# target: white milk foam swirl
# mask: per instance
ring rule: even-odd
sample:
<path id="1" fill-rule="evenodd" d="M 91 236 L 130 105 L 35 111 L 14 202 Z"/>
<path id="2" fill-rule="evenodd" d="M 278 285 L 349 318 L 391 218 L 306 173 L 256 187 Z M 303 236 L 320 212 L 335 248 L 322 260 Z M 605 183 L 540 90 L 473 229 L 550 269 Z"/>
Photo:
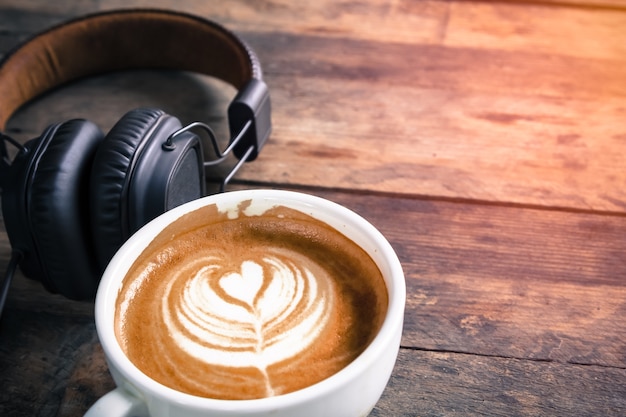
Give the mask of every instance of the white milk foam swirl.
<path id="1" fill-rule="evenodd" d="M 181 270 L 176 271 L 165 290 L 162 306 L 162 314 L 170 335 L 178 346 L 188 354 L 208 364 L 232 367 L 253 367 L 259 369 L 265 377 L 268 395 L 274 395 L 267 373 L 267 367 L 290 358 L 307 349 L 326 326 L 331 316 L 334 303 L 333 282 L 322 269 L 316 269 L 316 276 L 307 268 L 297 265 L 282 255 L 268 255 L 259 261 L 246 260 L 242 262 L 239 271 L 224 272 L 219 257 L 209 255 L 189 263 Z M 170 294 L 176 282 L 181 279 L 187 281 L 181 294 Z M 166 301 L 173 296 L 174 303 Z"/>

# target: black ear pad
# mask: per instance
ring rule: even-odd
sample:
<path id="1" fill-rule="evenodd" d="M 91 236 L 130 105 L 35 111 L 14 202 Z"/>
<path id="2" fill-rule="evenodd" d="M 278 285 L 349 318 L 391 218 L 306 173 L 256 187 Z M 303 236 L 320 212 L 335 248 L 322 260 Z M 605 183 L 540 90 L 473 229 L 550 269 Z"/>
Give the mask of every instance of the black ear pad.
<path id="1" fill-rule="evenodd" d="M 182 127 L 180 121 L 176 118 L 156 109 L 137 109 L 128 113 L 112 128 L 99 148 L 93 165 L 91 183 L 91 220 L 98 265 L 102 271 L 115 253 L 128 237 L 149 220 L 168 209 L 168 200 L 171 179 L 182 165 L 190 166 L 183 161 L 188 158 L 189 152 L 180 154 L 179 150 L 193 148 L 198 141 L 196 135 L 181 135 L 185 141 L 185 146 L 176 145 L 172 151 L 163 146 L 169 137 Z M 203 175 L 202 162 L 196 158 L 190 168 Z M 192 198 L 198 198 L 202 194 L 196 193 Z"/>
<path id="2" fill-rule="evenodd" d="M 88 211 L 89 183 L 90 171 L 96 150 L 104 135 L 96 125 L 86 120 L 72 120 L 49 128 L 40 140 L 46 143 L 34 157 L 38 159 L 33 165 L 29 178 L 30 184 L 26 191 L 26 207 L 30 230 L 34 244 L 33 251 L 41 266 L 41 276 L 31 278 L 40 279 L 50 291 L 60 293 L 71 299 L 81 299 L 93 297 L 98 283 L 98 277 L 94 257 Z"/>

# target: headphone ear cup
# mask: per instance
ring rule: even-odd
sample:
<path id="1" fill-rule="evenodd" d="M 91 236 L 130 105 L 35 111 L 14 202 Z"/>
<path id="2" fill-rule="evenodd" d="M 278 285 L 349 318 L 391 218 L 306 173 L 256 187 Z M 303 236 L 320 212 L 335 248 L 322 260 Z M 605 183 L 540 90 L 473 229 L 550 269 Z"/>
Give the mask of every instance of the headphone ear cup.
<path id="1" fill-rule="evenodd" d="M 97 148 L 104 136 L 100 129 L 94 123 L 84 120 L 70 120 L 49 129 L 47 134 L 51 135 L 45 148 L 40 151 L 39 159 L 31 173 L 31 184 L 26 193 L 27 216 L 34 245 L 33 249 L 40 263 L 42 276 L 33 278 L 40 279 L 50 291 L 59 293 L 71 299 L 82 299 L 94 297 L 100 276 L 95 264 L 88 210 L 89 180 L 92 163 Z"/>
<path id="2" fill-rule="evenodd" d="M 137 109 L 129 112 L 120 119 L 106 136 L 96 155 L 93 166 L 90 191 L 91 220 L 96 256 L 100 271 L 105 269 L 109 261 L 118 249 L 135 230 L 135 214 L 130 206 L 133 192 L 133 178 L 151 175 L 140 171 L 139 167 L 143 153 L 156 146 L 160 147 L 170 134 L 181 128 L 181 124 L 175 117 L 167 115 L 159 109 Z"/>

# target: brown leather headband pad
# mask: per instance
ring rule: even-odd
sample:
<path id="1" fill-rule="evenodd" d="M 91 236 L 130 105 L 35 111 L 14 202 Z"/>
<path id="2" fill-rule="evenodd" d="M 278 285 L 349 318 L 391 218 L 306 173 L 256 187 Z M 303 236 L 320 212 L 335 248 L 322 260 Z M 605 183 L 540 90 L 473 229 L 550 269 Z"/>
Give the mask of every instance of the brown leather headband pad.
<path id="1" fill-rule="evenodd" d="M 60 25 L 37 35 L 5 56 L 0 65 L 0 131 L 4 130 L 7 121 L 20 106 L 49 89 L 79 78 L 113 71 L 133 69 L 173 69 L 190 71 L 217 77 L 240 89 L 251 79 L 262 79 L 261 67 L 255 53 L 238 37 L 218 24 L 199 17 L 176 12 L 157 10 L 136 10 L 132 9 L 90 15 Z"/>

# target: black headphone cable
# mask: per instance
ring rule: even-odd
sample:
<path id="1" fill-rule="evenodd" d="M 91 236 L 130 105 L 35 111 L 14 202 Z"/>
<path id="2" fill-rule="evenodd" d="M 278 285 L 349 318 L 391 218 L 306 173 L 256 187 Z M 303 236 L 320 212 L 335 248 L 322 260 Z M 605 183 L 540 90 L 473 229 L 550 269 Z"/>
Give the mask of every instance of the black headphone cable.
<path id="1" fill-rule="evenodd" d="M 22 252 L 18 250 L 13 250 L 12 253 L 11 258 L 4 276 L 2 280 L 2 285 L 0 291 L 0 317 L 1 319 L 8 293 L 12 280 L 12 279 L 20 261 L 22 260 L 23 256 Z"/>

